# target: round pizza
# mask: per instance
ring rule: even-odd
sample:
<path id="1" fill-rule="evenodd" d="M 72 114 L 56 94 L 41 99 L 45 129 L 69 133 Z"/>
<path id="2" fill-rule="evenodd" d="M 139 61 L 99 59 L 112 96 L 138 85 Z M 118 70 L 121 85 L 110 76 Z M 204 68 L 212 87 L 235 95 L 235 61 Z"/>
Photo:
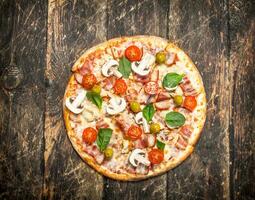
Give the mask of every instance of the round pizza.
<path id="1" fill-rule="evenodd" d="M 188 157 L 192 152 L 196 143 L 200 136 L 206 117 L 206 96 L 201 76 L 190 58 L 179 48 L 165 39 L 152 36 L 134 36 L 113 39 L 100 44 L 86 51 L 75 63 L 72 68 L 72 74 L 67 86 L 63 101 L 64 118 L 69 138 L 73 146 L 78 153 L 89 165 L 102 174 L 114 179 L 131 181 L 138 180 L 161 174 L 175 167 Z"/>

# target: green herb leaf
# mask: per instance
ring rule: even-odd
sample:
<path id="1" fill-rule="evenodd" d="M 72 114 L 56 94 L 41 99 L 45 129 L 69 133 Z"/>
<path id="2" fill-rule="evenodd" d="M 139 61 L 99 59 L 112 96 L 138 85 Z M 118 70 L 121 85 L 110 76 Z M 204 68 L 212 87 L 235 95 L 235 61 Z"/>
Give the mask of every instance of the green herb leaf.
<path id="1" fill-rule="evenodd" d="M 131 72 L 131 62 L 127 59 L 124 57 L 122 57 L 119 62 L 119 64 L 118 71 L 122 74 L 124 78 L 128 78 Z"/>
<path id="2" fill-rule="evenodd" d="M 182 116 L 182 114 L 178 112 L 173 111 L 168 113 L 167 113 L 165 117 L 165 120 L 167 124 L 168 125 L 173 128 L 179 127 L 183 125 L 184 125 L 186 119 L 185 118 L 183 114 Z"/>
<path id="3" fill-rule="evenodd" d="M 99 146 L 100 151 L 104 151 L 109 143 L 112 135 L 112 129 L 108 128 L 103 128 L 99 129 L 99 130 L 96 142 L 97 142 L 98 148 Z"/>
<path id="4" fill-rule="evenodd" d="M 164 143 L 160 141 L 158 139 L 156 144 L 158 149 L 163 150 L 164 150 L 165 146 L 165 143 Z"/>
<path id="5" fill-rule="evenodd" d="M 143 111 L 143 117 L 148 121 L 146 122 L 150 122 L 152 119 L 155 112 L 155 111 L 154 107 L 152 103 L 151 103 L 147 105 L 143 108 L 142 113 Z"/>
<path id="6" fill-rule="evenodd" d="M 94 92 L 87 92 L 86 96 L 88 100 L 92 102 L 94 104 L 100 109 L 101 109 L 102 105 L 102 99 L 100 95 Z"/>
<path id="7" fill-rule="evenodd" d="M 168 75 L 167 73 L 163 79 L 163 87 L 166 88 L 166 87 L 169 88 L 173 88 L 175 87 L 182 81 L 183 75 L 182 75 L 175 73 L 168 73 Z"/>

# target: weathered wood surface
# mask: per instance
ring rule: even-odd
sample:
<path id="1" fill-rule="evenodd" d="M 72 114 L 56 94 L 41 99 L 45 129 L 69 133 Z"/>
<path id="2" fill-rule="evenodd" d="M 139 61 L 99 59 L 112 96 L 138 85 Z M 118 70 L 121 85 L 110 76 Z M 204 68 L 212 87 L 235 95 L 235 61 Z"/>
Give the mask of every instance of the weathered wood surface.
<path id="1" fill-rule="evenodd" d="M 93 1 L 71 0 L 27 1 L 3 0 L 0 4 L 0 74 L 1 78 L 0 103 L 0 199 L 151 199 L 253 199 L 255 195 L 254 154 L 255 129 L 254 106 L 254 66 L 255 8 L 251 1 L 231 0 L 186 1 L 169 0 L 145 1 L 124 0 Z M 120 182 L 103 177 L 85 164 L 74 151 L 67 137 L 62 117 L 62 99 L 72 65 L 85 49 L 108 39 L 124 35 L 136 35 L 147 34 L 165 37 L 176 43 L 190 55 L 202 74 L 207 94 L 208 105 L 207 120 L 203 133 L 194 153 L 180 166 L 166 174 L 140 182 Z"/>

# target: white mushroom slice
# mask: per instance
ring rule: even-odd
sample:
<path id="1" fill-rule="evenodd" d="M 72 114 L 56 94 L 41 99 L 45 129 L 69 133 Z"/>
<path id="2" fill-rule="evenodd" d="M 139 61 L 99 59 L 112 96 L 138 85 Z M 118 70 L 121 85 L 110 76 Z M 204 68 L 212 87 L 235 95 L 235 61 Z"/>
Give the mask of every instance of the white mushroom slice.
<path id="1" fill-rule="evenodd" d="M 126 102 L 124 98 L 114 97 L 109 101 L 109 104 L 106 109 L 106 112 L 111 115 L 115 115 L 125 110 L 126 106 Z"/>
<path id="2" fill-rule="evenodd" d="M 117 68 L 119 64 L 116 60 L 110 60 L 102 66 L 102 73 L 105 77 L 109 77 L 113 75 L 114 75 L 118 78 L 121 78 L 122 76 L 122 75 L 117 69 Z"/>
<path id="3" fill-rule="evenodd" d="M 140 163 L 144 165 L 148 166 L 150 165 L 150 161 L 149 160 L 145 158 L 145 151 L 144 151 L 140 149 L 137 149 L 133 150 L 129 157 L 129 162 L 135 167 L 139 166 L 138 165 L 138 163 Z"/>
<path id="4" fill-rule="evenodd" d="M 149 126 L 146 119 L 143 117 L 143 113 L 141 112 L 140 112 L 136 114 L 135 119 L 136 123 L 138 124 L 142 124 L 143 126 L 144 131 L 145 133 L 149 133 L 150 131 L 149 130 Z"/>
<path id="5" fill-rule="evenodd" d="M 147 53 L 148 54 L 145 54 L 141 61 L 139 62 L 141 63 L 133 62 L 131 65 L 131 69 L 137 74 L 141 76 L 145 76 L 149 74 L 150 72 L 151 67 L 155 62 L 155 56 L 152 55 Z"/>
<path id="6" fill-rule="evenodd" d="M 76 93 L 78 93 L 76 97 L 69 97 L 67 98 L 65 104 L 66 102 L 66 107 L 72 112 L 76 114 L 77 114 L 81 113 L 84 109 L 84 106 L 82 106 L 82 103 L 85 99 L 86 95 L 86 91 L 82 89 L 81 89 Z"/>

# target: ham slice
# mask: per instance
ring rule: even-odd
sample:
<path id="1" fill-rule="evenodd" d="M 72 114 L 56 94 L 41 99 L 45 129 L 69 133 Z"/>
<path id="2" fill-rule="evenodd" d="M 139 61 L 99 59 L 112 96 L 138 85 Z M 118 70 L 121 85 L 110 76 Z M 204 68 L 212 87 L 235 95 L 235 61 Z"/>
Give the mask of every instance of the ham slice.
<path id="1" fill-rule="evenodd" d="M 104 120 L 103 118 L 99 118 L 96 123 L 96 129 L 99 130 L 101 128 L 108 128 L 109 126 Z"/>
<path id="2" fill-rule="evenodd" d="M 124 120 L 122 116 L 119 116 L 115 118 L 116 122 L 116 124 L 125 135 L 128 130 L 130 126 L 130 125 L 127 121 L 129 120 Z"/>
<path id="3" fill-rule="evenodd" d="M 171 97 L 169 93 L 170 92 L 164 91 L 160 91 L 156 99 L 156 102 L 158 102 L 171 99 Z"/>
<path id="4" fill-rule="evenodd" d="M 79 68 L 78 72 L 83 76 L 89 73 L 92 73 L 93 69 L 93 66 L 92 61 L 88 60 L 86 60 L 82 66 L 83 67 Z"/>
<path id="5" fill-rule="evenodd" d="M 112 77 L 109 77 L 103 80 L 103 88 L 108 91 L 112 89 L 116 80 L 116 77 L 114 76 L 110 76 Z"/>
<path id="6" fill-rule="evenodd" d="M 190 125 L 185 125 L 181 127 L 180 132 L 183 137 L 187 140 L 189 139 L 192 133 L 193 129 Z"/>
<path id="7" fill-rule="evenodd" d="M 180 134 L 178 137 L 178 139 L 175 145 L 178 149 L 185 150 L 188 144 Z"/>
<path id="8" fill-rule="evenodd" d="M 84 149 L 84 151 L 93 157 L 98 164 L 102 164 L 102 163 L 104 160 L 104 154 L 100 152 L 96 145 L 88 145 L 90 146 L 85 146 Z"/>
<path id="9" fill-rule="evenodd" d="M 180 86 L 182 89 L 185 96 L 194 96 L 198 95 L 198 93 L 194 87 L 193 86 L 190 80 L 186 75 L 183 79 L 183 83 L 180 84 Z"/>
<path id="10" fill-rule="evenodd" d="M 157 110 L 168 110 L 171 106 L 171 101 L 169 100 L 163 100 L 165 101 L 156 102 L 155 105 L 156 109 L 157 107 Z"/>
<path id="11" fill-rule="evenodd" d="M 169 66 L 175 63 L 175 62 L 177 58 L 177 57 L 176 53 L 171 52 L 167 54 L 166 64 Z"/>

